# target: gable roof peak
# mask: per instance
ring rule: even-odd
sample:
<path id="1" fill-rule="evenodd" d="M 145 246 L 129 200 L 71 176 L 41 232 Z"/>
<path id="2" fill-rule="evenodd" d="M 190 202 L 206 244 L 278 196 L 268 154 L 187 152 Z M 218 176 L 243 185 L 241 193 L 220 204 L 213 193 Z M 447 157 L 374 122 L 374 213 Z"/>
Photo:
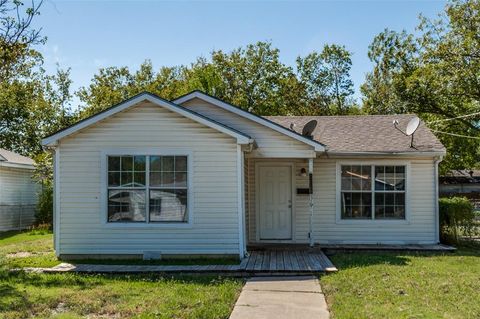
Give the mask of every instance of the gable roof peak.
<path id="1" fill-rule="evenodd" d="M 199 90 L 194 90 L 171 101 L 176 104 L 182 104 L 195 98 L 197 98 L 245 118 L 285 135 L 311 146 L 317 151 L 322 152 L 327 150 L 327 146 L 321 142 L 311 139 L 270 120 L 266 117 L 260 116 L 229 103 Z"/>
<path id="2" fill-rule="evenodd" d="M 57 141 L 80 130 L 96 123 L 106 118 L 132 107 L 145 100 L 197 122 L 217 130 L 230 136 L 237 139 L 237 143 L 242 144 L 249 144 L 253 143 L 253 139 L 248 135 L 224 124 L 218 122 L 203 115 L 188 109 L 182 106 L 162 98 L 148 91 L 143 91 L 129 98 L 102 111 L 80 121 L 55 133 L 44 138 L 42 141 L 42 146 L 55 146 Z"/>

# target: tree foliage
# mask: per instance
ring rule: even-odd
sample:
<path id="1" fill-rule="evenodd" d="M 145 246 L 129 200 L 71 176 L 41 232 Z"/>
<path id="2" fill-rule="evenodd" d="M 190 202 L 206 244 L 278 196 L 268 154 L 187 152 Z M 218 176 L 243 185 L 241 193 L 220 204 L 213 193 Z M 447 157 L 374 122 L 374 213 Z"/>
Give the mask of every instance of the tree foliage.
<path id="1" fill-rule="evenodd" d="M 321 53 L 313 52 L 304 57 L 297 57 L 297 67 L 301 84 L 304 86 L 309 108 L 312 109 L 320 109 L 325 114 L 347 114 L 352 104 L 351 97 L 354 93 L 353 86 L 353 82 L 350 77 L 350 71 L 352 64 L 351 53 L 341 46 L 333 44 L 334 45 L 325 45 Z"/>
<path id="2" fill-rule="evenodd" d="M 30 79 L 15 79 L 0 82 L 0 147 L 12 150 L 28 156 L 34 156 L 42 152 L 40 139 L 69 124 L 73 118 L 70 111 L 69 99 L 71 95 L 70 88 L 69 71 L 59 70 L 56 75 L 46 75 L 43 70 L 33 72 Z"/>
<path id="3" fill-rule="evenodd" d="M 101 68 L 98 73 L 94 75 L 90 85 L 79 89 L 77 95 L 84 105 L 76 115 L 81 118 L 90 116 L 141 92 L 146 91 L 156 94 L 166 99 L 172 99 L 180 94 L 183 94 L 184 90 L 180 89 L 185 85 L 180 83 L 184 72 L 183 67 L 163 67 L 156 73 L 150 60 L 146 60 L 137 71 L 133 72 L 127 67 L 113 67 Z"/>
<path id="4" fill-rule="evenodd" d="M 70 91 L 71 80 L 69 70 L 58 69 L 57 73 L 49 76 L 42 67 L 43 57 L 33 46 L 45 44 L 46 38 L 41 36 L 40 29 L 31 28 L 33 19 L 38 16 L 42 1 L 32 1 L 27 7 L 19 0 L 0 0 L 0 147 L 8 149 L 35 158 L 37 167 L 35 177 L 42 185 L 38 207 L 37 222 L 51 222 L 52 214 L 52 166 L 50 154 L 44 152 L 40 144 L 41 138 L 69 124 L 73 118 L 70 106 L 72 95 Z"/>
<path id="5" fill-rule="evenodd" d="M 0 65 L 0 80 L 5 80 L 17 73 L 22 73 L 29 69 L 29 66 L 36 63 L 38 56 L 31 48 L 32 45 L 44 43 L 46 38 L 42 37 L 40 33 L 41 29 L 36 29 L 31 27 L 34 17 L 40 14 L 39 10 L 43 1 L 32 1 L 30 6 L 25 6 L 23 2 L 18 0 L 0 0 L 0 61 L 3 61 Z"/>
<path id="6" fill-rule="evenodd" d="M 35 156 L 43 151 L 40 144 L 41 138 L 69 124 L 72 118 L 69 104 L 71 99 L 69 70 L 63 70 L 59 69 L 55 75 L 48 75 L 42 67 L 43 57 L 32 46 L 43 44 L 46 39 L 40 35 L 40 30 L 30 27 L 34 17 L 38 15 L 42 1 L 38 2 L 33 1 L 30 6 L 25 7 L 21 1 L 0 0 L 0 55 L 2 63 L 0 63 L 0 147 L 15 151 L 28 156 Z"/>
<path id="7" fill-rule="evenodd" d="M 480 112 L 480 2 L 477 0 L 449 1 L 444 13 L 434 21 L 421 16 L 417 35 L 387 30 L 376 36 L 370 47 L 369 56 L 374 63 L 373 71 L 367 75 L 366 81 L 361 87 L 365 112 L 376 114 L 395 113 L 417 113 L 427 122 L 448 149 L 448 155 L 442 166 L 442 170 L 472 168 L 478 166 L 480 161 L 479 154 L 479 116 L 459 117 Z M 455 135 L 466 135 L 474 138 L 459 137 Z M 461 117 L 452 121 L 448 119 Z"/>
<path id="8" fill-rule="evenodd" d="M 226 52 L 219 50 L 213 51 L 208 59 L 201 57 L 189 66 L 163 67 L 156 73 L 150 60 L 145 61 L 137 71 L 133 72 L 127 67 L 110 67 L 100 69 L 88 87 L 82 87 L 77 94 L 83 104 L 79 116 L 83 117 L 93 114 L 142 91 L 149 91 L 167 99 L 172 99 L 193 90 L 198 89 L 257 114 L 264 115 L 306 115 L 347 114 L 352 106 L 353 84 L 350 78 L 351 53 L 341 46 L 333 45 L 326 45 L 321 53 L 314 52 L 304 58 L 298 57 L 296 70 L 280 61 L 280 50 L 273 47 L 270 42 L 258 42 Z M 310 76 L 309 72 L 316 72 Z"/>
<path id="9" fill-rule="evenodd" d="M 464 197 L 452 197 L 450 198 L 441 198 L 439 201 L 439 219 L 440 233 L 442 241 L 448 243 L 454 242 L 458 244 L 459 238 L 459 231 L 465 235 L 470 237 L 474 235 L 475 227 L 475 216 L 473 204 L 470 200 Z"/>

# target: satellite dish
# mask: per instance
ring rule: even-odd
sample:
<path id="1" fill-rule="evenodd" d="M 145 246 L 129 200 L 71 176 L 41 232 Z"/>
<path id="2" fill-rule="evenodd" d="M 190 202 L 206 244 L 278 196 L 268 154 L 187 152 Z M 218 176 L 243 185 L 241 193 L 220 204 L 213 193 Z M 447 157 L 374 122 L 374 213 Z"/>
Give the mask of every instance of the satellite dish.
<path id="1" fill-rule="evenodd" d="M 418 128 L 420 124 L 420 119 L 416 116 L 415 115 L 408 123 L 405 132 L 398 128 L 398 124 L 399 124 L 398 120 L 394 120 L 393 123 L 394 127 L 405 135 L 407 136 L 411 136 L 411 140 L 410 145 L 411 148 L 415 148 L 414 143 L 414 134 Z"/>
<path id="2" fill-rule="evenodd" d="M 294 130 L 296 126 L 295 123 L 291 123 L 290 125 L 290 129 L 293 131 Z"/>
<path id="3" fill-rule="evenodd" d="M 312 120 L 308 122 L 304 125 L 304 126 L 302 130 L 302 135 L 307 137 L 311 138 L 315 129 L 317 125 L 317 121 L 316 120 Z"/>
<path id="4" fill-rule="evenodd" d="M 413 135 L 418 128 L 420 123 L 420 119 L 416 116 L 410 120 L 407 125 L 405 133 L 408 137 L 409 136 Z"/>

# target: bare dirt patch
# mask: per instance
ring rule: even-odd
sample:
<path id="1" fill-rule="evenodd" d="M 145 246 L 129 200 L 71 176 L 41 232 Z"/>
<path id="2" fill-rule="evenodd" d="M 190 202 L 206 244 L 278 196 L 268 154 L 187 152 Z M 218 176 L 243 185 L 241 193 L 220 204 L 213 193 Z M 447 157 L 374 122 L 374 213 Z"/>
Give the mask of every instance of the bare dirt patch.
<path id="1" fill-rule="evenodd" d="M 11 253 L 4 255 L 8 258 L 26 258 L 34 256 L 43 255 L 48 254 L 48 252 L 14 252 L 16 253 Z"/>

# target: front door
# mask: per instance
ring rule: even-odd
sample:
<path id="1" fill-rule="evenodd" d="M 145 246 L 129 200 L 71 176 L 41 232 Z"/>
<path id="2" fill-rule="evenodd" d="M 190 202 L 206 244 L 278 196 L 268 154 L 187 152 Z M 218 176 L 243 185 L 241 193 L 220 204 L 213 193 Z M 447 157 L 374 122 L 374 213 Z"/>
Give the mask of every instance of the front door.
<path id="1" fill-rule="evenodd" d="M 258 166 L 258 193 L 259 209 L 259 236 L 261 240 L 287 240 L 292 238 L 292 166 Z"/>

